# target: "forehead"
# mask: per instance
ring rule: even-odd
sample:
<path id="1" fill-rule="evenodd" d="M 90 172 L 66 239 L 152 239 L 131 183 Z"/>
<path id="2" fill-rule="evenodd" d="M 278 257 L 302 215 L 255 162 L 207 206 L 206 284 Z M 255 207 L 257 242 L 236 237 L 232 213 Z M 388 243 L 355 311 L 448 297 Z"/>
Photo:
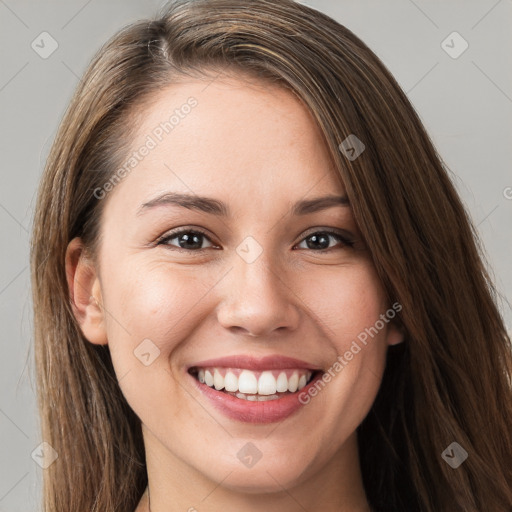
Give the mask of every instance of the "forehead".
<path id="1" fill-rule="evenodd" d="M 173 84 L 155 94 L 136 114 L 135 136 L 127 158 L 135 158 L 133 168 L 127 165 L 128 174 L 117 187 L 126 200 L 130 196 L 148 199 L 154 194 L 172 190 L 211 196 L 231 196 L 233 201 L 256 203 L 317 196 L 327 193 L 342 195 L 344 190 L 336 173 L 323 137 L 310 112 L 292 92 L 279 86 L 260 82 L 249 82 L 245 79 L 223 76 L 219 78 L 192 79 Z"/>

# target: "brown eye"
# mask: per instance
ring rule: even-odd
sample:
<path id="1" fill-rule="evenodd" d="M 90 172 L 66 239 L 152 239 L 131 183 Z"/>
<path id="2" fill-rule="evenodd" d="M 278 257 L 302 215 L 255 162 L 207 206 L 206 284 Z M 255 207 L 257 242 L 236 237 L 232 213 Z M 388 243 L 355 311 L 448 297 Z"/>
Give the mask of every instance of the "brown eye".
<path id="1" fill-rule="evenodd" d="M 157 245 L 165 245 L 185 250 L 198 251 L 208 248 L 203 246 L 203 240 L 210 240 L 205 234 L 199 231 L 189 230 L 181 230 L 170 233 L 166 235 L 158 241 Z M 170 241 L 177 239 L 177 245 Z M 213 243 L 209 246 L 212 247 Z"/>
<path id="2" fill-rule="evenodd" d="M 341 243 L 342 247 L 348 246 L 351 247 L 354 245 L 354 242 L 346 237 L 337 232 L 331 231 L 317 231 L 306 236 L 301 243 L 306 243 L 306 247 L 298 247 L 301 248 L 305 248 L 310 249 L 316 251 L 326 251 L 331 249 L 334 247 L 329 247 L 332 239 L 336 240 Z"/>

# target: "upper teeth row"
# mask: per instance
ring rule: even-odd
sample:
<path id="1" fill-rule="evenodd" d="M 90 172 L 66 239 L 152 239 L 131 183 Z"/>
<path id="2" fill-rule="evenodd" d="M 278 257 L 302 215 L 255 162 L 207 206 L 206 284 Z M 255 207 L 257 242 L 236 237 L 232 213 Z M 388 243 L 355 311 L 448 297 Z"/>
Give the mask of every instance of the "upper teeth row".
<path id="1" fill-rule="evenodd" d="M 197 378 L 200 382 L 219 390 L 225 389 L 226 391 L 265 395 L 272 395 L 278 392 L 295 392 L 305 387 L 313 372 L 306 370 L 302 370 L 284 371 L 280 372 L 276 378 L 272 371 L 264 371 L 258 376 L 256 373 L 249 370 L 227 370 L 224 376 L 218 368 L 213 369 L 199 369 Z"/>

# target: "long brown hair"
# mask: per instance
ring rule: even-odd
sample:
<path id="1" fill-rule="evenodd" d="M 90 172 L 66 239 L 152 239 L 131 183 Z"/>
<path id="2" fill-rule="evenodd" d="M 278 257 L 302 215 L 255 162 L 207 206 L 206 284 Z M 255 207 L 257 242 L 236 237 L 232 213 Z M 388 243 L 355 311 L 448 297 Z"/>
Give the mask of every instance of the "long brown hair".
<path id="1" fill-rule="evenodd" d="M 290 0 L 182 0 L 171 2 L 157 19 L 138 22 L 120 31 L 98 52 L 80 82 L 58 132 L 40 183 L 31 247 L 36 366 L 43 439 L 56 450 L 60 457 L 44 472 L 44 511 L 127 511 L 135 509 L 147 483 L 141 423 L 121 395 L 107 346 L 92 345 L 84 338 L 72 312 L 64 265 L 67 244 L 79 235 L 94 256 L 97 245 L 100 214 L 105 201 L 99 201 L 93 191 L 104 184 L 121 163 L 134 131 L 133 116 L 154 91 L 188 74 L 212 74 L 225 70 L 282 85 L 299 97 L 318 123 L 353 208 L 353 212 L 388 296 L 403 305 L 398 318 L 406 334 L 405 342 L 389 349 L 386 370 L 376 401 L 358 431 L 363 483 L 371 506 L 388 511 L 510 511 L 512 504 L 512 347 L 497 306 L 498 296 L 484 266 L 479 241 L 442 162 L 410 102 L 376 55 L 353 33 L 324 14 Z M 440 455 L 454 441 L 468 453 L 468 458 L 455 470 Z M 338 146 L 352 133 L 365 144 L 365 151 L 356 159 L 347 158 Z"/>

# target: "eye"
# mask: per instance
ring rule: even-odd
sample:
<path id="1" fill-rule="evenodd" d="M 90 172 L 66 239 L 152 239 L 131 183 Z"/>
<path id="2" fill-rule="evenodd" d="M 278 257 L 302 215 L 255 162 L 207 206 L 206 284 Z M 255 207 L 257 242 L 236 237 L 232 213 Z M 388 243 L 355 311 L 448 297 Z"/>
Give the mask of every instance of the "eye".
<path id="1" fill-rule="evenodd" d="M 185 229 L 181 229 L 169 233 L 157 240 L 156 245 L 165 245 L 180 250 L 198 252 L 208 248 L 219 248 L 213 244 L 205 233 L 199 230 Z M 354 247 L 354 242 L 349 235 L 345 235 L 336 231 L 328 230 L 320 230 L 311 233 L 302 239 L 301 243 L 296 246 L 301 249 L 310 249 L 316 252 L 327 252 L 334 247 L 329 247 L 332 240 L 337 241 L 342 247 Z M 207 247 L 203 247 L 203 242 L 206 240 L 211 244 Z M 300 247 L 302 243 L 306 243 L 306 247 Z M 177 239 L 177 244 L 170 242 Z"/>
<path id="2" fill-rule="evenodd" d="M 180 250 L 180 249 L 190 251 L 200 251 L 204 249 L 203 244 L 203 240 L 209 240 L 206 234 L 198 230 L 182 229 L 169 233 L 165 235 L 157 241 L 157 245 L 166 245 L 173 246 Z M 175 244 L 171 244 L 170 242 L 176 239 L 178 240 L 178 246 L 176 247 Z M 212 243 L 209 247 L 215 247 Z"/>
<path id="3" fill-rule="evenodd" d="M 329 247 L 330 241 L 333 239 L 341 243 L 342 246 L 354 247 L 354 241 L 348 236 L 335 231 L 325 230 L 310 233 L 310 234 L 302 240 L 301 245 L 305 242 L 307 247 L 300 247 L 300 243 L 297 247 L 311 249 L 317 252 L 329 251 L 333 247 Z"/>

